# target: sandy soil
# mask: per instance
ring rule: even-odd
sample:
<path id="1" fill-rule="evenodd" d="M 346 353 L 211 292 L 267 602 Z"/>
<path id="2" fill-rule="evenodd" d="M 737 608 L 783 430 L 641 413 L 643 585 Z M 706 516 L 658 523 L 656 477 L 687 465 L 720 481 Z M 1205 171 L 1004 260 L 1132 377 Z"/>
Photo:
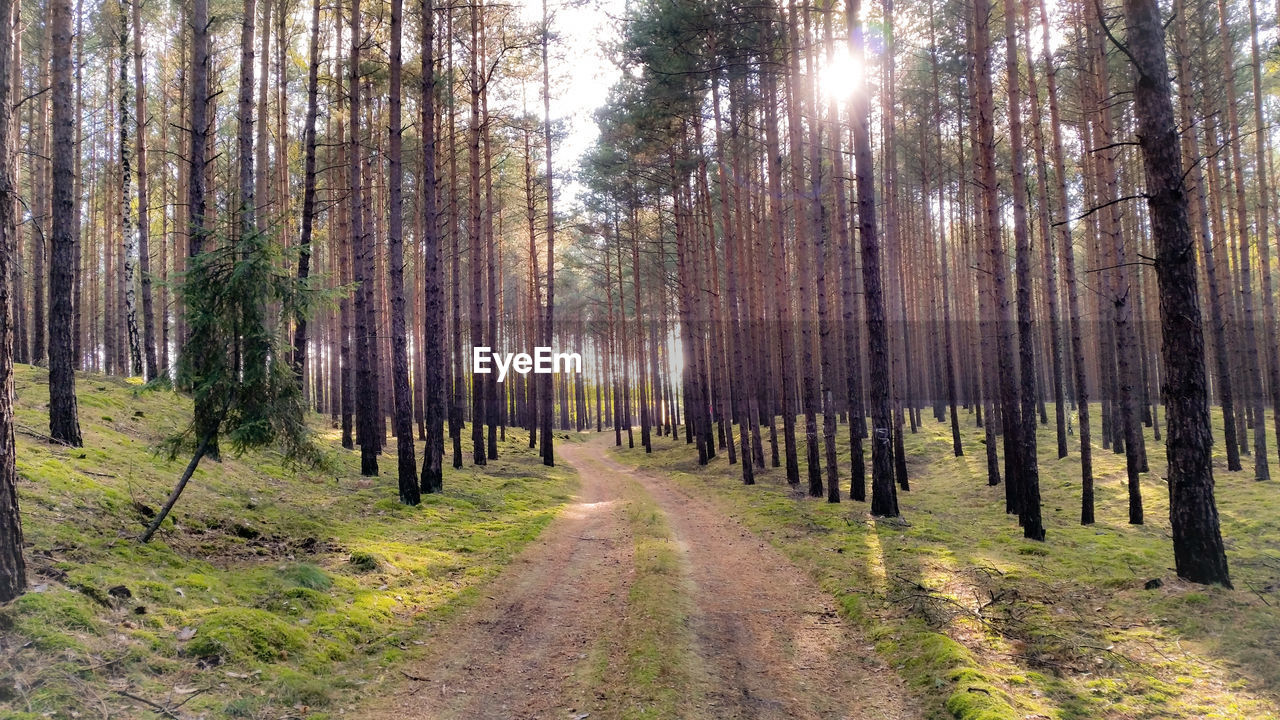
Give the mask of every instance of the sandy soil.
<path id="1" fill-rule="evenodd" d="M 404 720 L 423 718 L 581 718 L 585 704 L 572 673 L 613 620 L 623 615 L 632 569 L 632 548 L 622 498 L 625 485 L 639 482 L 663 512 L 682 552 L 694 609 L 690 623 L 701 680 L 690 691 L 691 705 L 681 717 L 893 720 L 924 717 L 917 703 L 895 673 L 877 658 L 869 642 L 837 616 L 833 599 L 768 544 L 720 511 L 711 501 L 685 493 L 667 479 L 625 467 L 607 455 L 609 435 L 584 444 L 564 444 L 557 448 L 561 460 L 580 471 L 580 496 L 517 561 L 498 578 L 487 593 L 490 598 L 430 638 L 434 650 L 428 658 L 404 670 L 406 686 L 394 689 L 383 705 L 362 717 Z M 617 709 L 595 710 L 590 717 L 611 717 Z"/>

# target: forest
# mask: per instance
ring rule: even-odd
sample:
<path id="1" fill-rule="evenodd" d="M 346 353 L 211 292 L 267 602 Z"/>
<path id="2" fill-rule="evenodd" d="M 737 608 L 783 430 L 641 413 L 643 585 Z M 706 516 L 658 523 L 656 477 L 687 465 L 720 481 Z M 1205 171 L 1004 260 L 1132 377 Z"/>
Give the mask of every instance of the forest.
<path id="1" fill-rule="evenodd" d="M 0 718 L 820 718 L 1006 720 L 1280 718 L 1280 397 L 1280 184 L 1272 141 L 1280 111 L 1280 7 L 1248 0 L 532 0 L 33 0 L 0 0 Z"/>

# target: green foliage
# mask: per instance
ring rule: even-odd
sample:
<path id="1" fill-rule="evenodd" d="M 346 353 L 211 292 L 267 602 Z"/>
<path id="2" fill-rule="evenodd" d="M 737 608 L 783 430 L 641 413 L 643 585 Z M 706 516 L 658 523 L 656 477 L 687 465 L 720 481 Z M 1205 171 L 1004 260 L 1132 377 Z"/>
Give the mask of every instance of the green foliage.
<path id="1" fill-rule="evenodd" d="M 305 421 L 306 407 L 294 372 L 288 360 L 291 347 L 286 332 L 292 318 L 309 316 L 319 304 L 330 300 L 334 293 L 321 291 L 315 284 L 299 281 L 285 263 L 280 246 L 266 233 L 249 233 L 233 242 L 219 242 L 191 260 L 178 290 L 183 299 L 190 336 L 179 359 L 177 385 L 191 392 L 195 408 L 192 425 L 171 440 L 170 451 L 175 454 L 182 445 L 209 439 L 215 444 L 223 435 L 237 454 L 256 447 L 278 446 L 286 458 L 314 462 L 320 458 Z"/>

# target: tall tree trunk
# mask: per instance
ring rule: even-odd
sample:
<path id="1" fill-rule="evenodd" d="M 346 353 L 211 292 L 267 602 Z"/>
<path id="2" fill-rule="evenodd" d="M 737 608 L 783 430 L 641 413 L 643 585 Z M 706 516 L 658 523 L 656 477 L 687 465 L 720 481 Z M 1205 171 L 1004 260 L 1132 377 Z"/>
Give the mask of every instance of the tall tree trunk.
<path id="1" fill-rule="evenodd" d="M 400 501 L 408 506 L 420 503 L 420 490 L 417 472 L 412 421 L 412 402 L 410 392 L 405 311 L 403 233 L 402 113 L 401 108 L 402 66 L 401 51 L 403 28 L 403 0 L 391 0 L 390 79 L 389 104 L 388 253 L 389 279 L 391 298 L 392 382 L 394 397 L 394 428 L 397 441 L 398 474 Z"/>
<path id="2" fill-rule="evenodd" d="M 1264 312 L 1263 343 L 1267 380 L 1266 384 L 1270 392 L 1277 448 L 1280 448 L 1280 357 L 1277 345 L 1276 310 L 1271 263 L 1268 167 L 1269 156 L 1267 142 L 1270 130 L 1264 121 L 1263 107 L 1265 90 L 1262 83 L 1262 56 L 1259 45 L 1259 34 L 1262 30 L 1258 19 L 1257 0 L 1249 0 L 1251 53 L 1250 60 L 1253 90 L 1255 168 L 1257 207 L 1255 223 L 1259 253 L 1259 271 Z M 1259 419 L 1265 414 L 1259 409 Z"/>
<path id="3" fill-rule="evenodd" d="M 82 208 L 79 200 L 83 195 L 84 188 L 82 166 L 84 126 L 83 117 L 83 92 L 82 69 L 84 61 L 83 17 L 82 2 L 78 0 L 76 6 L 75 50 L 76 56 L 74 67 L 75 103 L 74 178 L 72 216 L 72 306 L 71 330 L 73 347 L 72 352 L 73 369 L 85 369 L 83 314 L 83 296 L 88 279 L 82 271 Z M 51 305 L 53 299 L 51 286 Z"/>
<path id="4" fill-rule="evenodd" d="M 1006 432 L 1017 432 L 1019 479 L 1016 496 L 1016 510 L 1026 538 L 1042 541 L 1046 538 L 1041 516 L 1035 411 L 1036 397 L 1034 338 L 1032 323 L 1032 279 L 1030 238 L 1027 226 L 1026 189 L 1024 170 L 1021 95 L 1018 55 L 1016 0 L 1004 0 L 1006 43 L 1007 88 L 1009 99 L 1009 118 L 1017 282 L 1017 322 L 1019 342 L 1020 388 L 1020 423 Z M 1009 482 L 1006 487 L 1013 487 L 1015 483 Z"/>
<path id="5" fill-rule="evenodd" d="M 1246 383 L 1244 389 L 1252 422 L 1256 481 L 1270 478 L 1266 444 L 1263 381 L 1257 344 L 1257 325 L 1255 319 L 1250 230 L 1248 225 L 1243 162 L 1240 147 L 1242 143 L 1235 86 L 1234 42 L 1227 21 L 1228 8 L 1224 0 L 1219 0 L 1218 9 L 1223 77 L 1226 94 L 1227 125 L 1234 184 L 1238 263 L 1241 293 L 1240 298 L 1243 315 L 1243 367 Z M 1265 218 L 1260 217 L 1259 242 L 1266 242 Z M 1259 167 L 1256 172 L 1265 177 L 1266 167 Z M 1266 133 L 1260 126 L 1258 136 L 1260 142 Z M 1260 272 L 1269 271 L 1265 266 Z"/>
<path id="6" fill-rule="evenodd" d="M 159 372 L 156 348 L 156 338 L 150 257 L 150 218 L 147 145 L 146 88 L 143 66 L 141 0 L 132 0 L 133 54 L 135 85 L 136 157 L 138 184 L 138 252 L 143 321 L 142 347 L 146 381 L 157 379 Z"/>
<path id="7" fill-rule="evenodd" d="M 1032 113 L 1031 118 L 1038 187 L 1038 232 L 1042 254 L 1044 297 L 1049 323 L 1048 351 L 1051 363 L 1050 381 L 1055 405 L 1055 423 L 1058 457 L 1063 459 L 1068 455 L 1065 392 L 1064 384 L 1060 298 L 1057 268 L 1057 260 L 1051 216 L 1052 209 L 1039 89 L 1030 39 L 1032 25 L 1030 0 L 1021 0 L 1025 49 L 1027 60 L 1028 91 Z M 1045 62 L 1052 62 L 1047 56 Z"/>
<path id="8" fill-rule="evenodd" d="M 794 327 L 787 273 L 784 260 L 786 239 L 785 226 L 785 208 L 783 190 L 783 167 L 778 128 L 779 124 L 777 83 L 782 69 L 765 69 L 762 79 L 765 111 L 765 137 L 770 205 L 769 210 L 769 231 L 772 241 L 773 287 L 778 333 L 778 352 L 781 361 L 795 356 Z M 799 483 L 799 474 L 795 430 L 795 385 L 780 364 L 778 406 L 770 412 L 781 411 L 783 422 L 783 448 L 785 468 L 788 482 L 792 484 Z M 766 35 L 768 54 L 766 58 L 773 63 L 779 63 L 774 27 L 777 17 L 772 0 L 768 0 Z M 853 483 L 865 482 L 863 474 L 855 471 Z M 855 468 L 861 458 L 860 453 L 854 458 Z M 851 250 L 844 249 L 842 253 L 845 258 Z M 860 437 L 852 440 L 860 447 Z"/>
<path id="9" fill-rule="evenodd" d="M 237 111 L 237 158 L 239 171 L 237 221 L 238 242 L 244 242 L 257 232 L 254 174 L 254 141 L 253 128 L 255 120 L 253 99 L 254 83 L 254 53 L 256 13 L 256 0 L 243 0 L 240 45 L 240 57 Z"/>
<path id="10" fill-rule="evenodd" d="M 444 337 L 446 330 L 443 284 L 443 265 L 440 229 L 437 215 L 436 148 L 435 127 L 434 0 L 422 0 L 421 13 L 422 88 L 420 109 L 423 159 L 420 196 L 424 213 L 423 262 L 425 297 L 425 347 L 421 350 L 425 355 L 426 373 L 423 380 L 426 392 L 424 412 L 427 435 L 421 479 L 421 491 L 429 493 L 442 491 L 444 438 L 444 423 L 446 416 L 446 390 Z"/>
<path id="11" fill-rule="evenodd" d="M 789 5 L 788 33 L 791 74 L 788 125 L 790 140 L 792 193 L 795 201 L 796 247 L 796 266 L 799 270 L 798 275 L 799 292 L 797 317 L 801 325 L 801 348 L 797 354 L 800 361 L 801 387 L 801 401 L 805 418 L 806 458 L 810 493 L 821 495 L 821 478 L 821 462 L 816 415 L 818 387 L 814 376 L 812 302 L 809 250 L 811 237 L 816 230 L 812 224 L 812 217 L 803 210 L 804 186 L 804 164 L 802 116 L 804 91 L 802 87 L 799 59 L 801 44 L 798 28 L 800 21 L 796 3 L 792 0 Z"/>
<path id="12" fill-rule="evenodd" d="M 1078 416 L 1082 489 L 1081 522 L 1086 525 L 1094 522 L 1091 428 L 1086 366 L 1084 352 L 1084 334 L 1079 295 L 1067 192 L 1066 170 L 1057 93 L 1057 74 L 1049 44 L 1049 21 L 1045 0 L 1040 0 L 1042 51 L 1045 59 L 1047 92 L 1050 115 L 1055 202 L 1060 216 L 1056 224 L 1059 230 L 1059 242 L 1067 288 L 1074 395 Z"/>
<path id="13" fill-rule="evenodd" d="M 547 292 L 545 323 L 543 331 L 543 342 L 548 347 L 552 346 L 553 334 L 555 284 L 555 230 L 552 134 L 550 115 L 549 28 L 550 19 L 547 0 L 542 1 L 542 22 L 541 45 L 543 85 L 545 162 L 547 205 L 546 230 L 547 266 L 546 274 Z M 552 409 L 552 375 L 545 373 L 542 377 L 542 390 L 539 410 L 542 414 L 540 447 L 544 465 L 554 466 L 554 451 L 551 435 Z"/>
<path id="14" fill-rule="evenodd" d="M 469 186 L 469 255 L 471 303 L 469 316 L 471 345 L 473 349 L 484 344 L 484 235 L 482 231 L 480 134 L 481 136 L 481 95 L 484 91 L 484 71 L 480 54 L 479 27 L 483 17 L 483 3 L 475 2 L 469 7 L 471 52 L 468 82 L 470 93 L 470 118 L 468 130 Z M 471 389 L 473 463 L 482 467 L 487 461 L 484 432 L 486 407 L 485 398 L 489 384 L 473 371 Z"/>
<path id="15" fill-rule="evenodd" d="M 13 273 L 15 226 L 14 212 L 16 201 L 12 170 L 13 164 L 12 97 L 14 86 L 9 80 L 14 63 L 14 27 L 15 3 L 11 0 L 0 0 L 0 603 L 10 601 L 26 589 L 26 568 L 22 550 L 23 536 L 18 502 L 14 412 L 13 343 L 11 289 L 9 279 Z"/>
<path id="16" fill-rule="evenodd" d="M 31 363 L 42 365 L 46 359 L 46 295 L 48 236 L 50 225 L 49 185 L 50 131 L 50 93 L 44 91 L 50 84 L 51 39 L 51 22 L 44 22 L 41 42 L 39 46 L 39 63 L 32 100 L 33 107 L 28 116 L 28 129 L 30 157 L 28 168 L 28 179 L 31 186 L 30 207 L 32 274 L 31 307 L 32 311 L 31 332 Z M 123 11 L 119 18 L 125 23 Z"/>
<path id="17" fill-rule="evenodd" d="M 722 227 L 724 235 L 726 273 L 725 311 L 728 315 L 727 333 L 732 347 L 733 371 L 730 376 L 731 405 L 739 427 L 741 470 L 744 484 L 754 484 L 754 467 L 751 451 L 751 420 L 747 408 L 746 394 L 749 383 L 746 381 L 743 356 L 747 351 L 740 322 L 737 281 L 737 254 L 739 240 L 736 236 L 736 228 L 731 219 L 729 200 L 732 194 L 729 181 L 725 146 L 727 141 L 722 127 L 719 90 L 720 80 L 718 76 L 712 80 L 712 98 L 716 140 L 715 141 Z M 810 470 L 810 493 L 814 494 L 812 487 L 815 470 Z M 815 445 L 810 452 L 817 452 Z"/>
<path id="18" fill-rule="evenodd" d="M 138 258 L 138 236 L 133 228 L 134 222 L 132 198 L 132 171 L 128 137 L 130 122 L 129 117 L 130 107 L 128 71 L 130 52 L 128 25 L 125 1 L 121 0 L 118 7 L 120 22 L 120 31 L 118 39 L 120 58 L 118 81 L 119 115 L 120 202 L 123 249 L 122 256 L 122 273 L 124 308 L 124 317 L 127 333 L 128 371 L 132 376 L 142 376 L 144 372 L 136 305 L 136 277 Z"/>
<path id="19" fill-rule="evenodd" d="M 1099 202 L 1103 257 L 1110 258 L 1106 272 L 1110 287 L 1110 310 L 1113 323 L 1113 341 L 1107 345 L 1114 355 L 1116 418 L 1119 422 L 1116 436 L 1122 443 L 1126 458 L 1126 470 L 1129 499 L 1129 523 L 1142 525 L 1144 518 L 1140 481 L 1142 432 L 1138 413 L 1139 371 L 1135 364 L 1138 359 L 1139 347 L 1133 325 L 1133 294 L 1127 273 L 1128 253 L 1116 203 L 1119 198 L 1113 124 L 1107 58 L 1101 37 L 1102 18 L 1096 6 L 1091 17 L 1095 25 L 1092 45 L 1094 62 L 1092 76 L 1097 88 L 1089 97 L 1095 119 L 1091 147 L 1101 148 L 1094 164 Z"/>
<path id="20" fill-rule="evenodd" d="M 376 357 L 373 346 L 375 329 L 371 321 L 373 297 L 372 255 L 365 229 L 366 194 L 362 176 L 361 89 L 360 53 L 363 40 L 361 28 L 361 0 L 353 0 L 350 11 L 349 102 L 350 133 L 348 150 L 350 202 L 350 230 L 353 279 L 357 286 L 354 299 L 355 367 L 355 394 L 357 437 L 361 450 L 361 475 L 374 476 L 378 474 L 378 453 L 381 437 L 373 363 Z"/>
<path id="21" fill-rule="evenodd" d="M 77 447 L 82 445 L 75 391 L 75 363 L 72 339 L 72 285 L 74 278 L 75 221 L 73 215 L 75 181 L 74 172 L 73 96 L 71 85 L 71 0 L 50 0 L 50 15 L 52 46 L 51 70 L 52 80 L 52 200 L 50 277 L 49 281 L 50 309 L 48 320 L 49 352 L 50 433 L 54 440 Z M 6 144 L 0 147 L 0 153 L 8 153 Z M 7 349 L 0 347 L 0 354 L 8 356 Z M 0 435 L 5 431 L 0 419 Z M 0 313 L 7 309 L 0 302 Z M 5 51 L 0 37 L 0 52 Z"/>
<path id="22" fill-rule="evenodd" d="M 870 136 L 869 103 L 867 84 L 860 78 L 851 105 L 851 122 L 853 127 L 855 172 L 857 191 L 859 234 L 862 246 L 864 294 L 871 378 L 889 378 L 888 340 L 881 277 L 880 241 L 877 234 L 874 174 Z M 894 477 L 893 449 L 891 444 L 889 388 L 884 381 L 873 381 L 869 391 L 872 426 L 872 515 L 895 518 L 899 514 Z M 859 17 L 860 0 L 846 0 L 850 53 L 860 67 L 864 56 L 863 28 Z"/>
<path id="23" fill-rule="evenodd" d="M 1188 223 L 1177 128 L 1173 112 L 1162 21 L 1156 0 L 1125 0 L 1128 51 L 1138 71 L 1134 94 L 1140 144 L 1144 161 L 1147 195 L 1157 256 L 1156 265 L 1159 290 L 1166 410 L 1168 424 L 1167 445 L 1170 510 L 1177 574 L 1193 582 L 1231 585 L 1214 497 L 1206 373 L 1193 241 Z"/>
<path id="24" fill-rule="evenodd" d="M 190 20 L 191 30 L 191 84 L 189 97 L 190 143 L 187 191 L 188 251 L 188 271 L 194 270 L 194 261 L 205 252 L 205 243 L 210 232 L 206 216 L 206 191 L 210 161 L 209 133 L 210 129 L 210 96 L 209 75 L 211 67 L 210 38 L 210 21 L 208 0 L 192 0 Z M 190 336 L 183 340 L 183 361 L 192 377 L 203 377 L 210 361 L 206 351 L 211 341 L 202 325 L 187 317 L 185 326 Z M 199 436 L 211 438 L 206 453 L 215 458 L 219 456 L 216 435 L 221 420 L 217 408 L 210 402 L 196 402 L 194 409 L 194 427 Z M 184 313 L 190 312 L 190 308 L 184 305 Z"/>
<path id="25" fill-rule="evenodd" d="M 297 278 L 304 283 L 309 277 L 312 252 L 311 244 L 315 219 L 316 191 L 316 124 L 318 113 L 319 48 L 321 0 L 312 0 L 312 28 L 309 45 L 309 52 L 307 92 L 307 109 L 304 124 L 304 181 Z M 308 319 L 305 314 L 299 314 L 295 319 L 293 343 L 293 364 L 296 378 L 299 383 L 305 382 L 307 362 L 307 341 Z"/>
<path id="26" fill-rule="evenodd" d="M 1227 330 L 1213 240 L 1215 236 L 1211 231 L 1206 186 L 1197 140 L 1199 132 L 1191 129 L 1194 119 L 1188 28 L 1184 0 L 1175 0 L 1174 11 L 1175 43 L 1178 68 L 1180 108 L 1184 125 L 1188 129 L 1181 134 L 1181 150 L 1184 172 L 1190 183 L 1189 210 L 1196 222 L 1193 232 L 1199 242 L 1204 263 L 1208 294 L 1210 330 L 1213 338 L 1213 350 L 1216 387 L 1224 421 L 1224 448 L 1227 459 L 1227 469 L 1233 472 L 1241 470 L 1239 444 L 1236 436 L 1235 409 Z"/>
<path id="27" fill-rule="evenodd" d="M 269 145 L 268 120 L 270 113 L 268 102 L 270 82 L 269 73 L 272 8 L 272 0 L 262 0 L 262 32 L 258 74 L 259 79 L 257 105 L 256 142 L 256 164 L 253 179 L 255 205 L 254 210 L 255 228 L 261 232 L 266 232 L 269 226 L 266 209 L 270 202 L 270 189 L 268 184 L 269 170 Z M 253 104 L 251 88 L 249 103 Z M 250 22 L 257 22 L 255 18 Z"/>
<path id="28" fill-rule="evenodd" d="M 995 352 L 997 365 L 1001 423 L 1005 456 L 1005 482 L 1015 489 L 1006 489 L 1006 512 L 1017 512 L 1017 489 L 1022 487 L 1023 477 L 1020 460 L 1020 412 L 1018 375 L 1013 353 L 1013 329 L 1007 285 L 1007 266 L 999 216 L 994 129 L 994 100 L 992 87 L 990 33 L 991 3 L 987 0 L 974 0 L 975 22 L 977 126 L 980 171 L 978 182 L 981 193 L 981 226 L 989 262 L 991 306 L 996 343 Z"/>

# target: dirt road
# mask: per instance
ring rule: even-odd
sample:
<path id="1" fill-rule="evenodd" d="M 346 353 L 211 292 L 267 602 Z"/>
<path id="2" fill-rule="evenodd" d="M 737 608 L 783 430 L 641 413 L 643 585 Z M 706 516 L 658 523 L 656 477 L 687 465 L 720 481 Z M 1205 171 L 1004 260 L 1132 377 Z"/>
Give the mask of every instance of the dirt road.
<path id="1" fill-rule="evenodd" d="M 558 446 L 559 458 L 580 472 L 580 496 L 517 561 L 496 580 L 486 601 L 431 639 L 433 655 L 405 672 L 416 678 L 367 718 L 521 718 L 618 717 L 627 709 L 593 705 L 589 683 L 578 676 L 593 642 L 624 614 L 632 569 L 632 546 L 624 504 L 627 485 L 639 484 L 665 516 L 683 563 L 693 610 L 689 623 L 696 680 L 683 693 L 689 701 L 679 717 L 780 719 L 787 718 L 894 720 L 924 716 L 895 673 L 878 660 L 868 642 L 837 616 L 833 600 L 768 544 L 719 511 L 710 501 L 685 493 L 668 480 L 624 466 L 608 455 L 608 438 Z"/>

